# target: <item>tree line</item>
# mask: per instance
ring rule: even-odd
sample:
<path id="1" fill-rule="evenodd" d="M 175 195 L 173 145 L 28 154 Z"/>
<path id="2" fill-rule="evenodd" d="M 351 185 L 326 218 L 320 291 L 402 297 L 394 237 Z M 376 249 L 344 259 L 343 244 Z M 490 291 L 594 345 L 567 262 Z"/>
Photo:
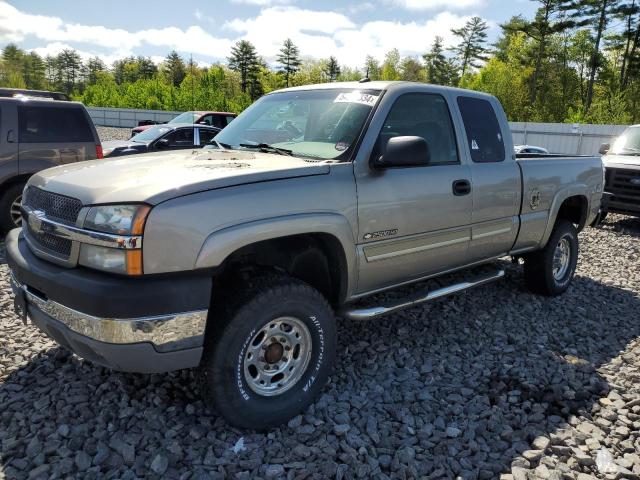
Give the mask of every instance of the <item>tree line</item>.
<path id="1" fill-rule="evenodd" d="M 305 57 L 291 39 L 285 39 L 273 65 L 268 65 L 250 42 L 241 39 L 232 48 L 227 61 L 203 67 L 173 51 L 158 65 L 144 56 L 123 58 L 108 66 L 98 57 L 83 60 L 75 50 L 64 50 L 57 55 L 43 58 L 33 52 L 27 52 L 12 44 L 4 46 L 0 60 L 0 86 L 60 90 L 91 106 L 176 110 L 207 109 L 240 112 L 263 94 L 282 87 L 328 82 L 355 80 L 367 77 L 373 80 L 406 80 L 466 88 L 491 93 L 500 99 L 511 121 L 601 123 L 624 124 L 640 121 L 640 0 L 532 0 L 539 6 L 533 18 L 515 16 L 500 26 L 501 32 L 495 44 L 488 44 L 488 24 L 483 18 L 473 17 L 460 28 L 450 30 L 457 43 L 447 49 L 439 36 L 424 55 L 402 57 L 397 48 L 387 52 L 382 62 L 368 54 L 359 68 L 340 65 L 335 56 L 320 60 Z"/>

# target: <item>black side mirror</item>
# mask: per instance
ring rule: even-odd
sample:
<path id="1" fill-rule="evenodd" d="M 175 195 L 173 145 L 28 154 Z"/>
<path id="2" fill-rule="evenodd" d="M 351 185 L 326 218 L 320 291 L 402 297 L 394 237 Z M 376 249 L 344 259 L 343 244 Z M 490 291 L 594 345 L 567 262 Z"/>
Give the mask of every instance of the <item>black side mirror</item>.
<path id="1" fill-rule="evenodd" d="M 599 154 L 603 155 L 607 154 L 610 149 L 610 144 L 606 143 L 602 143 L 599 149 Z"/>
<path id="2" fill-rule="evenodd" d="M 400 136 L 389 139 L 387 144 L 386 151 L 378 158 L 374 160 L 373 166 L 380 169 L 398 167 L 424 166 L 430 164 L 430 153 L 428 145 L 424 138 L 416 136 Z"/>
<path id="3" fill-rule="evenodd" d="M 156 148 L 162 149 L 170 146 L 170 142 L 169 139 L 163 138 L 156 142 Z"/>

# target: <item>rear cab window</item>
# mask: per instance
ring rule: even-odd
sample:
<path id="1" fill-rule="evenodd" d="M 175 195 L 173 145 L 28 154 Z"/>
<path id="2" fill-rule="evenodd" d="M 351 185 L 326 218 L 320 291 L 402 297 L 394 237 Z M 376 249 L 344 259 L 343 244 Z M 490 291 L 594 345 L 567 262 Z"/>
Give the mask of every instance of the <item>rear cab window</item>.
<path id="1" fill-rule="evenodd" d="M 77 107 L 19 105 L 18 109 L 19 123 L 19 142 L 24 143 L 55 143 L 94 142 L 94 136 L 83 110 Z"/>
<path id="2" fill-rule="evenodd" d="M 474 97 L 460 96 L 457 101 L 464 125 L 471 158 L 474 163 L 490 163 L 503 162 L 506 156 L 505 151 L 504 137 L 499 124 L 498 118 L 491 103 L 486 100 Z"/>

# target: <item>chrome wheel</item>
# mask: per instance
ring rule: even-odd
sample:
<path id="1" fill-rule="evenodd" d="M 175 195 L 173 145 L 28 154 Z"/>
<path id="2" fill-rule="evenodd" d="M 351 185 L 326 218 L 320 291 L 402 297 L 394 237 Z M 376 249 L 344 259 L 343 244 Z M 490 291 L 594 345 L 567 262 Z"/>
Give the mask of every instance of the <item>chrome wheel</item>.
<path id="1" fill-rule="evenodd" d="M 280 317 L 265 324 L 252 339 L 244 355 L 244 376 L 248 385 L 255 393 L 265 396 L 275 396 L 283 393 L 295 385 L 303 375 L 308 366 L 312 350 L 312 341 L 309 329 L 301 320 L 293 317 Z"/>
<path id="2" fill-rule="evenodd" d="M 20 227 L 22 222 L 21 207 L 22 197 L 21 193 L 12 203 L 10 209 L 10 215 L 13 222 L 15 226 Z"/>
<path id="3" fill-rule="evenodd" d="M 554 252 L 553 261 L 553 275 L 555 280 L 559 281 L 563 280 L 570 266 L 571 254 L 571 247 L 570 242 L 567 236 L 563 236 L 559 241 Z"/>

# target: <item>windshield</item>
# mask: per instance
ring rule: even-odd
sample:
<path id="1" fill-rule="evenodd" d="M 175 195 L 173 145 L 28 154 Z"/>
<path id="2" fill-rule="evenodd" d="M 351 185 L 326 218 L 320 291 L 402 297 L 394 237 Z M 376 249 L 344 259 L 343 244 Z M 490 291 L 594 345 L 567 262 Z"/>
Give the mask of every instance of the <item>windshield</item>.
<path id="1" fill-rule="evenodd" d="M 184 112 L 171 120 L 167 123 L 185 123 L 192 124 L 196 122 L 200 117 L 200 114 L 199 114 L 195 112 Z"/>
<path id="2" fill-rule="evenodd" d="M 640 153 L 640 126 L 636 126 L 634 127 L 629 127 L 616 141 L 611 149 L 611 153 L 620 155 L 632 153 Z"/>
<path id="3" fill-rule="evenodd" d="M 131 141 L 139 143 L 148 143 L 158 138 L 173 129 L 162 125 L 157 125 L 147 129 L 131 138 Z"/>
<path id="4" fill-rule="evenodd" d="M 290 150 L 293 155 L 323 159 L 334 159 L 346 154 L 357 140 L 372 109 L 381 94 L 380 90 L 326 89 L 277 93 L 264 96 L 245 111 L 216 136 L 216 141 L 234 148 L 247 148 L 251 145 L 267 145 L 282 149 Z"/>

